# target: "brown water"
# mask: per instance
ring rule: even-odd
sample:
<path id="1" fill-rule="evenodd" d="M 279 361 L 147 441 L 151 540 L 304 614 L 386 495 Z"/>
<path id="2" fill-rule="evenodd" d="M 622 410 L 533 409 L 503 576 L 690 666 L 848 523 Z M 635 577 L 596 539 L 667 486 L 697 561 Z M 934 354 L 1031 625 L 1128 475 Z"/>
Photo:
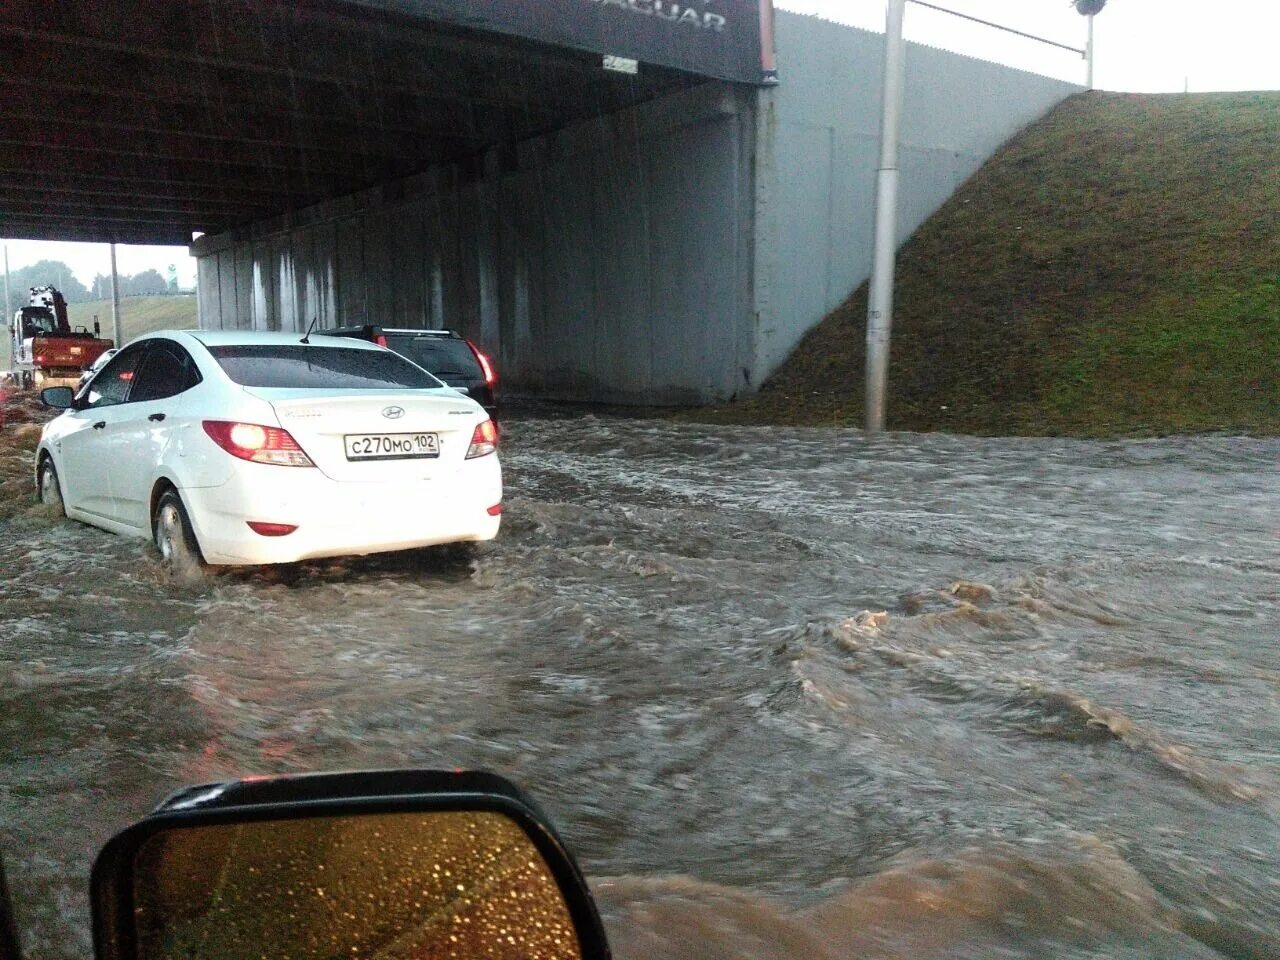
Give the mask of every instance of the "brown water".
<path id="1" fill-rule="evenodd" d="M 0 844 L 8 859 L 31 957 L 88 957 L 86 875 L 94 849 L 175 785 L 253 773 L 397 765 L 490 768 L 522 783 L 555 818 L 592 879 L 619 957 L 1280 957 L 1280 443 L 1229 437 L 1100 443 L 894 435 L 869 444 L 858 433 L 708 426 L 591 418 L 524 418 L 509 425 L 507 522 L 500 540 L 471 556 L 446 550 L 174 582 L 146 546 L 47 516 L 28 502 L 29 444 L 9 425 L 0 448 Z"/>

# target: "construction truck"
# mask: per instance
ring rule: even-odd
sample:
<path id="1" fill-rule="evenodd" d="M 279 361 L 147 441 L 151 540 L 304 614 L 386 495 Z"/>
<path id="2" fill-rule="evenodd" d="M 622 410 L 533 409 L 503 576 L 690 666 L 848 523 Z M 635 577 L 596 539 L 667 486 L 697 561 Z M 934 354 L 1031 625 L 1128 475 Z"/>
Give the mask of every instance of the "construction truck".
<path id="1" fill-rule="evenodd" d="M 10 327 L 14 373 L 20 386 L 51 385 L 56 382 L 74 386 L 79 380 L 82 371 L 86 369 L 105 351 L 113 347 L 113 341 L 99 337 L 100 328 L 95 319 L 93 333 L 82 327 L 72 330 L 68 320 L 67 305 L 64 296 L 54 286 L 39 286 L 30 288 L 29 304 L 15 311 Z"/>

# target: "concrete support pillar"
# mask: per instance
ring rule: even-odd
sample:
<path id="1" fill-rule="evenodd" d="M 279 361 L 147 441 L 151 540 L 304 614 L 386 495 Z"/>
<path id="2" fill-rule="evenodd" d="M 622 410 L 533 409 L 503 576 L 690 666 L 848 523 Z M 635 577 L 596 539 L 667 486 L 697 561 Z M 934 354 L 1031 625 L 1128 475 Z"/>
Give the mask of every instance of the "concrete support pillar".
<path id="1" fill-rule="evenodd" d="M 478 285 L 479 338 L 486 348 L 496 354 L 500 348 L 499 259 L 500 255 L 499 228 L 496 208 L 501 199 L 500 181 L 501 175 L 500 159 L 496 151 L 485 156 L 484 177 L 477 190 L 478 210 L 478 222 L 476 226 L 476 246 Z"/>

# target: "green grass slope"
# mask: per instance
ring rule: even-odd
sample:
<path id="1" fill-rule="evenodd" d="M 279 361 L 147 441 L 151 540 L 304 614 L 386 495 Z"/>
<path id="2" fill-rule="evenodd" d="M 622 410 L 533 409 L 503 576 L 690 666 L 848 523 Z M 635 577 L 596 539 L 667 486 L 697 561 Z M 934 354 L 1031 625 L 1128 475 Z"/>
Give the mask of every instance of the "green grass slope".
<path id="1" fill-rule="evenodd" d="M 125 297 L 121 299 L 121 324 L 125 341 L 146 333 L 164 329 L 195 329 L 198 325 L 196 299 L 194 295 Z M 101 326 L 102 336 L 113 338 L 110 300 L 68 304 L 69 320 L 73 327 L 83 326 L 91 329 L 95 314 Z"/>
<path id="2" fill-rule="evenodd" d="M 1125 435 L 1225 430 L 1280 434 L 1280 93 L 1145 96 L 1091 93 L 1073 97 L 1002 149 L 913 237 L 900 254 L 888 410 L 890 428 L 997 434 Z M 696 415 L 722 421 L 859 425 L 862 418 L 865 286 L 811 332 L 756 398 Z"/>
<path id="3" fill-rule="evenodd" d="M 121 319 L 125 342 L 144 333 L 164 329 L 195 329 L 198 325 L 196 299 L 194 295 L 175 295 L 170 296 L 128 297 L 121 299 Z M 110 300 L 68 304 L 68 318 L 73 328 L 83 326 L 91 331 L 94 317 L 98 317 L 103 337 L 113 338 Z M 11 358 L 7 318 L 0 331 L 0 371 L 9 369 Z"/>

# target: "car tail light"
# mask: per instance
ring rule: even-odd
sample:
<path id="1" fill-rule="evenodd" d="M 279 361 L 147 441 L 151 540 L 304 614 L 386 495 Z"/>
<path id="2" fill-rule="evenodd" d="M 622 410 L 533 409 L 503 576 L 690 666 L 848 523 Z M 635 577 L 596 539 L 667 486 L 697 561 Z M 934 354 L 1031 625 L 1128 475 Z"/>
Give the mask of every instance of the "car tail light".
<path id="1" fill-rule="evenodd" d="M 245 423 L 221 421 L 203 421 L 203 429 L 224 450 L 236 457 L 258 463 L 300 467 L 314 467 L 312 461 L 287 431 L 281 428 Z"/>
<path id="2" fill-rule="evenodd" d="M 486 512 L 490 516 L 501 516 L 503 512 L 503 507 L 501 503 L 499 503 L 487 508 Z"/>
<path id="3" fill-rule="evenodd" d="M 465 459 L 473 459 L 494 453 L 498 446 L 498 436 L 496 428 L 492 420 L 486 420 L 476 426 Z"/>
<path id="4" fill-rule="evenodd" d="M 276 537 L 287 536 L 298 529 L 296 525 L 255 521 L 246 521 L 247 525 L 256 533 L 265 537 Z"/>
<path id="5" fill-rule="evenodd" d="M 478 347 L 474 342 L 469 339 L 465 341 L 472 351 L 481 367 L 486 384 L 491 388 L 495 386 L 497 382 L 497 374 L 491 359 L 482 351 Z"/>
<path id="6" fill-rule="evenodd" d="M 374 337 L 374 343 L 379 346 L 384 348 L 388 348 L 388 342 L 385 335 L 379 334 Z"/>

